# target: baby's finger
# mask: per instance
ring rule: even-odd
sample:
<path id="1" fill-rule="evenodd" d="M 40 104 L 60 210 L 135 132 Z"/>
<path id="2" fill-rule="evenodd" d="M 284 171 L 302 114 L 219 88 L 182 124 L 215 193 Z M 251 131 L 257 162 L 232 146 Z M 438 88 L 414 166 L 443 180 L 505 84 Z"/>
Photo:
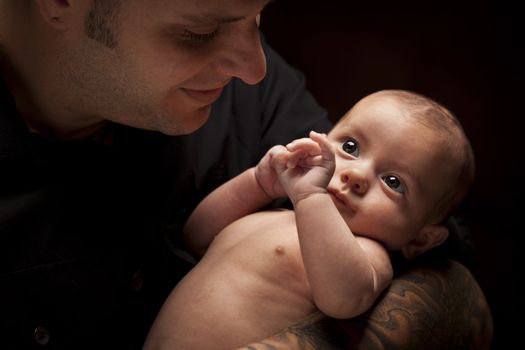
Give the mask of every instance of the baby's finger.
<path id="1" fill-rule="evenodd" d="M 296 167 L 299 161 L 302 159 L 310 156 L 308 152 L 308 150 L 300 148 L 292 152 L 288 150 L 288 153 L 287 166 L 292 169 Z"/>
<path id="2" fill-rule="evenodd" d="M 304 151 L 311 155 L 313 155 L 320 154 L 321 150 L 320 146 L 315 142 L 311 139 L 307 138 L 302 138 L 304 139 L 299 139 L 292 142 L 285 146 L 290 152 L 294 152 L 299 151 L 299 150 Z"/>
<path id="3" fill-rule="evenodd" d="M 316 155 L 318 156 L 313 156 L 300 159 L 297 164 L 301 167 L 306 168 L 311 168 L 315 166 L 319 166 L 323 164 L 323 159 L 321 155 Z"/>
<path id="4" fill-rule="evenodd" d="M 281 153 L 287 153 L 287 150 L 285 146 L 281 145 L 275 145 L 277 146 L 273 146 L 268 152 L 268 153 L 270 156 L 272 158 Z"/>
<path id="5" fill-rule="evenodd" d="M 284 146 L 280 146 L 283 148 L 277 148 L 273 150 L 272 149 L 270 161 L 271 167 L 277 171 L 283 172 L 282 171 L 286 170 L 288 158 L 288 153 L 289 153 Z"/>
<path id="6" fill-rule="evenodd" d="M 310 133 L 310 138 L 317 143 L 321 150 L 321 154 L 325 160 L 333 160 L 335 156 L 334 155 L 333 147 L 331 143 L 329 141 L 326 134 L 316 133 L 318 132 L 312 131 Z"/>
<path id="7" fill-rule="evenodd" d="M 305 142 L 309 142 L 311 141 L 309 137 L 305 137 L 303 138 L 299 138 L 292 141 L 287 144 L 286 147 L 287 147 L 294 144 L 300 144 Z"/>

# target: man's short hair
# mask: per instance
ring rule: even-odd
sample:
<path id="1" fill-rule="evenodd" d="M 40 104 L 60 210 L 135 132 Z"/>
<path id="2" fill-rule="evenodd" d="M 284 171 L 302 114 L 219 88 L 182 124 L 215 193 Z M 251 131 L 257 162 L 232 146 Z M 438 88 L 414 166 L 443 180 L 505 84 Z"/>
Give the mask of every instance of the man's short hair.
<path id="1" fill-rule="evenodd" d="M 121 0 L 93 0 L 93 3 L 85 21 L 85 29 L 87 36 L 101 43 L 110 48 L 115 48 L 118 42 L 117 38 L 118 18 Z"/>

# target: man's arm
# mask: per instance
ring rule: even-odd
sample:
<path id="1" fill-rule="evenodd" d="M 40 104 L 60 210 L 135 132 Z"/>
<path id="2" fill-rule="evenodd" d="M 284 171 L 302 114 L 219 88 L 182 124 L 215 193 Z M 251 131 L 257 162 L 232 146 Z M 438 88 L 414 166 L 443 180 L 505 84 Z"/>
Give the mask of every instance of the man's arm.
<path id="1" fill-rule="evenodd" d="M 492 337 L 492 318 L 484 295 L 476 281 L 469 271 L 459 263 L 450 260 L 444 263 L 410 267 L 398 275 L 383 295 L 367 313 L 349 320 L 337 320 L 326 317 L 319 313 L 312 315 L 299 324 L 293 325 L 273 336 L 246 346 L 243 350 L 272 349 L 278 350 L 349 349 L 367 349 L 371 350 L 390 349 L 489 349 Z"/>

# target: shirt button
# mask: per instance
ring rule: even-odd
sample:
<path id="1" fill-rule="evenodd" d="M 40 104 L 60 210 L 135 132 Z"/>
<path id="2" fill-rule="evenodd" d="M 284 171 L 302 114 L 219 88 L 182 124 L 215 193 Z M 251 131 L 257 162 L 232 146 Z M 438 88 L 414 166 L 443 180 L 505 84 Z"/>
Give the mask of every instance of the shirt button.
<path id="1" fill-rule="evenodd" d="M 144 283 L 144 279 L 143 274 L 139 269 L 133 276 L 131 281 L 131 285 L 134 290 L 136 291 L 140 291 L 142 288 Z"/>
<path id="2" fill-rule="evenodd" d="M 35 328 L 34 333 L 34 338 L 37 343 L 41 345 L 47 345 L 50 339 L 50 337 L 48 329 L 44 327 L 40 326 L 39 326 Z"/>

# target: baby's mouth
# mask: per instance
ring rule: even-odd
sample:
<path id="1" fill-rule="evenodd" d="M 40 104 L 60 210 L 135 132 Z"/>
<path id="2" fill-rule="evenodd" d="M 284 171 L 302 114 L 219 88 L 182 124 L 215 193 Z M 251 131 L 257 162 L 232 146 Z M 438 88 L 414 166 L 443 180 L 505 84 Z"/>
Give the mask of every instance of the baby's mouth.
<path id="1" fill-rule="evenodd" d="M 339 191 L 331 189 L 328 190 L 328 191 L 331 196 L 338 202 L 344 205 L 346 205 L 345 199 L 344 198 Z"/>

